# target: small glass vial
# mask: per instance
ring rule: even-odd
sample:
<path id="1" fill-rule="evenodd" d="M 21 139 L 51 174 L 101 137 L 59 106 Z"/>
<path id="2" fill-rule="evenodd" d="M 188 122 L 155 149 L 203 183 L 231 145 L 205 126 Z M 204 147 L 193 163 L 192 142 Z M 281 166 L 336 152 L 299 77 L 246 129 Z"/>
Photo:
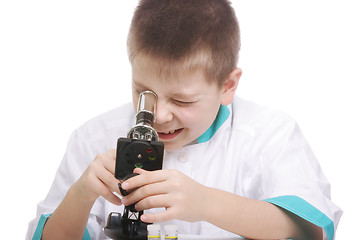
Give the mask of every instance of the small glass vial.
<path id="1" fill-rule="evenodd" d="M 177 240 L 178 238 L 178 229 L 177 225 L 165 225 L 164 230 L 165 228 L 165 239 Z"/>
<path id="2" fill-rule="evenodd" d="M 149 240 L 159 240 L 161 239 L 160 230 L 160 225 L 156 224 L 149 224 L 151 225 L 147 225 L 148 239 Z"/>

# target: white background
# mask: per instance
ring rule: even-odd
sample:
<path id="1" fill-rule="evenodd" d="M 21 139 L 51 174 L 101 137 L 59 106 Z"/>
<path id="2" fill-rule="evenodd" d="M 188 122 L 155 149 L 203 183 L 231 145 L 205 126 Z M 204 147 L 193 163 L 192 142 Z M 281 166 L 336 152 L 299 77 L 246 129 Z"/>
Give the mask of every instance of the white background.
<path id="1" fill-rule="evenodd" d="M 1 159 L 0 176 L 1 205 L 0 209 L 1 239 L 24 239 L 28 223 L 35 215 L 37 202 L 45 197 L 65 150 L 68 138 L 73 130 L 90 118 L 130 100 L 131 71 L 126 54 L 126 37 L 136 1 L 66 1 L 15 0 L 0 2 L 0 154 Z M 360 10 L 355 0 L 321 1 L 304 0 L 300 1 L 279 0 L 269 1 L 234 1 L 233 3 L 240 22 L 242 46 L 239 65 L 244 70 L 237 94 L 242 97 L 286 112 L 296 119 L 317 156 L 325 174 L 332 184 L 332 198 L 344 211 L 338 230 L 337 239 L 353 239 L 358 236 L 359 194 L 360 126 L 359 97 L 360 35 Z"/>

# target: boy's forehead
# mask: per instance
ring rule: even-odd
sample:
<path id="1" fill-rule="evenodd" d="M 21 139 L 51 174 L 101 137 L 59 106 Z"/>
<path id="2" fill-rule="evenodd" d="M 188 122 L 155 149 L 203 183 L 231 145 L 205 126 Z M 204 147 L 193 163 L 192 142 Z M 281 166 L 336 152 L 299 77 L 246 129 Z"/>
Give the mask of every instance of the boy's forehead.
<path id="1" fill-rule="evenodd" d="M 152 68 L 143 68 L 138 66 L 133 68 L 133 72 L 132 76 L 133 84 L 143 88 L 148 86 L 150 82 L 158 84 L 165 86 L 172 86 L 172 87 L 181 85 L 185 84 L 194 86 L 207 81 L 203 72 L 199 69 L 190 70 L 173 72 L 162 72 Z"/>
<path id="2" fill-rule="evenodd" d="M 200 73 L 210 82 L 212 81 L 208 76 L 210 66 L 208 53 L 203 52 L 199 51 L 201 52 L 194 53 L 189 56 L 179 59 L 172 59 L 162 58 L 158 56 L 153 57 L 148 54 L 138 53 L 131 60 L 133 76 L 135 75 L 146 74 L 154 76 L 161 81 L 167 81 L 170 79 L 177 80 L 181 79 L 185 75 L 191 75 L 195 73 L 199 74 Z"/>
<path id="3" fill-rule="evenodd" d="M 175 71 L 171 72 L 163 71 L 162 73 L 160 68 L 158 67 L 153 68 L 148 65 L 133 65 L 133 73 L 132 79 L 134 87 L 142 91 L 147 90 L 151 90 L 156 92 L 160 90 L 160 89 L 165 91 L 175 97 L 177 95 L 180 97 L 186 97 L 193 98 L 199 95 L 199 92 L 201 92 L 209 86 L 217 83 L 213 82 L 209 82 L 206 78 L 203 70 L 199 69 L 193 69 L 189 70 L 183 69 L 183 71 Z"/>
<path id="4" fill-rule="evenodd" d="M 200 68 L 188 68 L 180 65 L 176 66 L 167 66 L 163 64 L 152 63 L 148 62 L 144 62 L 140 63 L 137 62 L 132 64 L 133 80 L 137 83 L 139 83 L 146 79 L 152 78 L 154 80 L 161 82 L 173 82 L 182 81 L 186 78 L 198 78 L 200 77 L 205 79 L 205 71 Z"/>

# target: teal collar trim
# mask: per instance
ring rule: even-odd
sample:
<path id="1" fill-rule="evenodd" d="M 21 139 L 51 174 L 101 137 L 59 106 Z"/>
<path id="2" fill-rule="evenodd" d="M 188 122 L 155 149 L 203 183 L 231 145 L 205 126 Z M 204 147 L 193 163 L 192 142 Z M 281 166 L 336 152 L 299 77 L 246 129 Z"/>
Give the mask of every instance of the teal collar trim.
<path id="1" fill-rule="evenodd" d="M 283 208 L 314 224 L 324 229 L 325 232 L 329 240 L 334 240 L 334 225 L 333 221 L 326 216 L 326 215 L 310 204 L 301 198 L 296 196 L 290 195 L 281 196 L 263 200 Z"/>
<path id="2" fill-rule="evenodd" d="M 208 130 L 205 132 L 197 139 L 198 143 L 203 143 L 210 140 L 214 135 L 218 129 L 222 126 L 222 124 L 226 121 L 230 114 L 230 110 L 229 110 L 228 106 L 224 105 L 220 105 L 220 107 L 217 116 L 215 120 Z"/>

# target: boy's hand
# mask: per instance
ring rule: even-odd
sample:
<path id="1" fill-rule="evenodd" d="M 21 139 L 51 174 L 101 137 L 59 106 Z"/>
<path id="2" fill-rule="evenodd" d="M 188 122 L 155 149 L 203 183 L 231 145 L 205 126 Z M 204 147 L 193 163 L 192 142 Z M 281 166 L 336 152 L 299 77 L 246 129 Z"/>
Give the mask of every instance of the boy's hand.
<path id="1" fill-rule="evenodd" d="M 79 198 L 81 198 L 85 201 L 93 202 L 100 196 L 104 197 L 108 201 L 116 205 L 122 205 L 121 200 L 115 195 L 112 193 L 115 192 L 120 193 L 118 186 L 119 181 L 114 177 L 115 165 L 116 151 L 113 149 L 101 154 L 97 155 L 93 161 L 88 167 L 79 179 L 74 183 L 72 187 L 75 188 Z"/>
<path id="2" fill-rule="evenodd" d="M 133 172 L 141 175 L 136 176 L 125 181 L 122 185 L 122 189 L 133 191 L 123 199 L 123 204 L 128 205 L 137 202 L 135 206 L 138 211 L 141 211 L 147 209 L 165 207 L 167 211 L 153 214 L 144 214 L 140 217 L 142 221 L 151 223 L 167 221 L 172 219 L 176 219 L 193 222 L 202 220 L 201 216 L 204 212 L 204 206 L 206 187 L 198 183 L 176 170 L 147 171 L 137 168 Z"/>

